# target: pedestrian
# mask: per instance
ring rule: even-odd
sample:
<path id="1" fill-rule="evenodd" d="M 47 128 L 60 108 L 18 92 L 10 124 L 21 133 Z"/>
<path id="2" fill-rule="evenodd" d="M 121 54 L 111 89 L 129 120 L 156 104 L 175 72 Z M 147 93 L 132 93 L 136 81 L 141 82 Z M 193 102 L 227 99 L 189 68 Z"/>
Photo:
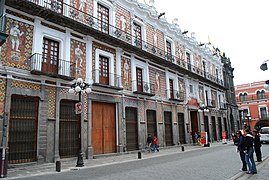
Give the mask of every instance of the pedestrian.
<path id="1" fill-rule="evenodd" d="M 156 135 L 155 134 L 153 142 L 154 146 L 154 152 L 157 152 L 155 151 L 159 152 L 159 150 L 158 139 Z"/>
<path id="2" fill-rule="evenodd" d="M 257 161 L 260 162 L 262 161 L 261 146 L 260 135 L 256 129 L 253 130 L 254 142 L 254 148 L 256 156 Z"/>
<path id="3" fill-rule="evenodd" d="M 242 167 L 240 170 L 243 171 L 247 171 L 247 165 L 245 160 L 244 145 L 244 136 L 243 136 L 241 131 L 240 130 L 236 132 L 237 137 L 238 139 L 238 143 L 236 144 L 237 146 L 237 151 L 239 152 L 241 161 L 242 161 L 243 166 Z"/>
<path id="4" fill-rule="evenodd" d="M 247 174 L 257 174 L 257 171 L 255 162 L 253 156 L 254 150 L 253 146 L 254 142 L 254 139 L 250 130 L 248 129 L 247 128 L 244 132 L 245 136 L 244 143 L 244 148 L 245 158 L 248 168 Z"/>
<path id="5" fill-rule="evenodd" d="M 198 142 L 198 135 L 195 131 L 194 138 L 194 143 L 197 144 Z"/>
<path id="6" fill-rule="evenodd" d="M 148 133 L 147 142 L 146 140 L 148 150 L 149 150 L 150 153 L 152 149 L 152 144 L 153 140 L 150 133 L 149 135 Z"/>

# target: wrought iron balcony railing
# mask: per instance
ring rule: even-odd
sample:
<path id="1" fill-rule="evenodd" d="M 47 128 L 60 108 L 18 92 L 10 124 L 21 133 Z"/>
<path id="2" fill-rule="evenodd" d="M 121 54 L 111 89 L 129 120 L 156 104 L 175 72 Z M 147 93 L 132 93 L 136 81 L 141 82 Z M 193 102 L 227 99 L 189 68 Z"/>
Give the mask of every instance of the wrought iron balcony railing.
<path id="1" fill-rule="evenodd" d="M 98 69 L 94 69 L 96 70 L 93 70 L 93 85 L 97 86 L 106 87 L 107 87 L 119 90 L 123 89 L 122 84 L 122 76 L 113 73 L 109 73 L 106 71 Z"/>
<path id="2" fill-rule="evenodd" d="M 210 107 L 216 107 L 216 100 L 212 99 L 207 99 L 207 106 Z"/>
<path id="3" fill-rule="evenodd" d="M 123 30 L 118 27 L 113 26 L 101 20 L 76 8 L 65 3 L 61 0 L 26 0 L 36 4 L 57 13 L 81 23 L 90 27 L 94 29 L 102 32 L 131 45 L 152 54 L 165 60 L 173 63 L 192 72 L 221 85 L 223 85 L 223 81 L 214 76 L 210 75 L 207 73 L 203 72 L 203 70 L 195 66 L 191 65 L 192 64 L 187 65 L 186 59 L 180 59 L 179 57 L 172 55 L 161 49 L 131 34 L 131 29 Z"/>
<path id="4" fill-rule="evenodd" d="M 167 92 L 168 94 L 168 98 L 171 100 L 182 101 L 180 102 L 184 101 L 184 93 L 182 91 L 174 90 L 169 90 L 168 88 Z"/>
<path id="5" fill-rule="evenodd" d="M 134 93 L 146 95 L 150 96 L 154 96 L 155 94 L 155 85 L 153 83 L 145 82 L 139 82 L 135 80 L 136 81 L 132 81 L 132 89 Z M 129 89 L 131 89 L 130 87 Z"/>
<path id="6" fill-rule="evenodd" d="M 59 77 L 59 78 L 71 80 L 75 78 L 75 68 L 74 63 L 65 60 L 52 58 L 42 54 L 35 53 L 29 58 L 30 64 L 31 73 L 36 74 L 41 74 L 48 75 L 54 77 Z"/>
<path id="7" fill-rule="evenodd" d="M 226 103 L 222 103 L 224 102 L 220 103 L 220 109 L 224 109 L 223 110 L 227 109 L 227 107 Z"/>

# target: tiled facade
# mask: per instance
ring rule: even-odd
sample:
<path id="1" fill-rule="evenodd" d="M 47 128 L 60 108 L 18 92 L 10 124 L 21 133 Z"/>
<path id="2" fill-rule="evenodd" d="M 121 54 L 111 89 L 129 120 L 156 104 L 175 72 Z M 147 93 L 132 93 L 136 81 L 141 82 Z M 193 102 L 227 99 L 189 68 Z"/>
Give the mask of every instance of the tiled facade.
<path id="1" fill-rule="evenodd" d="M 164 19 L 157 19 L 158 14 L 154 8 L 150 9 L 145 5 L 133 0 L 126 0 L 112 1 L 107 0 L 65 1 L 57 1 L 43 0 L 39 1 L 25 0 L 6 0 L 5 10 L 7 19 L 6 33 L 11 34 L 1 48 L 1 65 L 0 72 L 2 76 L 0 81 L 1 93 L 0 107 L 1 119 L 5 122 L 1 127 L 2 146 L 8 146 L 12 143 L 5 137 L 12 136 L 12 131 L 8 130 L 10 122 L 17 123 L 11 108 L 18 97 L 23 99 L 22 106 L 28 106 L 24 102 L 25 98 L 37 98 L 38 109 L 37 122 L 35 142 L 36 153 L 29 161 L 52 162 L 62 158 L 76 156 L 76 148 L 81 149 L 85 156 L 91 158 L 96 154 L 98 147 L 101 153 L 118 153 L 140 149 L 144 149 L 148 132 L 155 132 L 162 147 L 177 145 L 182 143 L 192 143 L 193 134 L 208 129 L 211 141 L 221 140 L 222 131 L 229 133 L 238 128 L 236 124 L 237 119 L 236 108 L 229 110 L 226 106 L 226 89 L 224 82 L 222 55 L 210 49 L 210 45 L 200 46 L 193 35 L 189 36 L 182 34 L 178 25 L 169 23 Z M 71 94 L 67 91 L 77 78 L 81 78 L 91 85 L 92 93 L 82 93 L 83 114 L 75 115 L 75 109 L 65 110 L 79 101 L 79 93 Z M 64 142 L 70 138 L 76 139 L 77 146 L 72 151 Z M 198 112 L 204 104 L 210 112 Z M 95 143 L 98 138 L 103 145 L 99 147 Z M 188 53 L 191 59 L 186 59 Z M 108 113 L 112 108 L 114 113 Z M 183 137 L 184 141 L 180 142 Z"/>

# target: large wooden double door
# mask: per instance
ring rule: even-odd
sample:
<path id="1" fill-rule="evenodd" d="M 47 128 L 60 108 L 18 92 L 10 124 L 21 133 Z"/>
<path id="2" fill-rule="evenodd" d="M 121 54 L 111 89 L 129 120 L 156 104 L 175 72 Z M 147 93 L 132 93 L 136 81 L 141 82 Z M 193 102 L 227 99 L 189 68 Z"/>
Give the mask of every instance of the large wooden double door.
<path id="1" fill-rule="evenodd" d="M 173 138 L 172 123 L 172 113 L 167 111 L 165 111 L 164 114 L 165 131 L 165 140 L 166 146 L 172 146 L 173 144 Z"/>
<path id="2" fill-rule="evenodd" d="M 114 104 L 105 103 L 101 102 L 92 102 L 92 138 L 93 154 L 97 154 L 114 153 L 116 152 L 116 105 Z"/>

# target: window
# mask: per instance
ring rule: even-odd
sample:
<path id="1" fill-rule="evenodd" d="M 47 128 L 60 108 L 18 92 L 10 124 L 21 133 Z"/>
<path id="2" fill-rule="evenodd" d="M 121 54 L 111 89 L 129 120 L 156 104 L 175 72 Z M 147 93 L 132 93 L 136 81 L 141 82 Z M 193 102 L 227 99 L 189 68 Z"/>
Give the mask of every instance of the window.
<path id="1" fill-rule="evenodd" d="M 263 90 L 261 91 L 257 91 L 256 96 L 257 94 L 257 99 L 265 99 L 266 98 L 265 93 L 265 91 Z"/>
<path id="2" fill-rule="evenodd" d="M 188 70 L 191 70 L 191 58 L 189 53 L 187 51 L 186 56 L 186 58 L 188 66 Z"/>
<path id="3" fill-rule="evenodd" d="M 240 93 L 239 96 L 240 102 L 248 101 L 248 97 L 247 93 L 242 94 L 244 93 Z"/>
<path id="4" fill-rule="evenodd" d="M 171 43 L 172 42 L 166 41 L 166 48 L 167 56 L 167 60 L 173 61 L 172 60 L 172 47 Z"/>
<path id="5" fill-rule="evenodd" d="M 142 69 L 137 67 L 136 69 L 136 73 L 137 87 L 137 91 L 139 92 L 143 92 L 143 80 Z"/>
<path id="6" fill-rule="evenodd" d="M 141 30 L 141 26 L 136 23 L 133 23 L 133 29 L 135 38 L 134 43 L 136 47 L 142 48 L 142 37 Z"/>
<path id="7" fill-rule="evenodd" d="M 102 84 L 109 85 L 109 58 L 103 56 L 99 56 L 99 82 Z"/>
<path id="8" fill-rule="evenodd" d="M 42 72 L 53 73 L 53 74 L 57 74 L 59 55 L 59 42 L 46 38 L 44 38 L 43 41 L 43 53 L 42 68 Z"/>
<path id="9" fill-rule="evenodd" d="M 243 119 L 247 119 L 247 115 L 249 114 L 248 109 L 243 109 Z"/>
<path id="10" fill-rule="evenodd" d="M 105 33 L 108 33 L 109 31 L 109 9 L 104 6 L 100 4 L 96 5 L 98 6 L 97 9 L 98 9 L 97 12 L 97 16 L 98 20 L 99 30 Z"/>
<path id="11" fill-rule="evenodd" d="M 189 89 L 191 94 L 193 94 L 193 85 L 189 85 Z"/>
<path id="12" fill-rule="evenodd" d="M 169 84 L 170 94 L 170 98 L 174 99 L 174 88 L 173 84 L 173 82 L 174 84 L 173 79 L 169 79 Z"/>
<path id="13" fill-rule="evenodd" d="M 267 118 L 267 111 L 266 107 L 260 107 L 260 118 L 262 119 Z"/>

